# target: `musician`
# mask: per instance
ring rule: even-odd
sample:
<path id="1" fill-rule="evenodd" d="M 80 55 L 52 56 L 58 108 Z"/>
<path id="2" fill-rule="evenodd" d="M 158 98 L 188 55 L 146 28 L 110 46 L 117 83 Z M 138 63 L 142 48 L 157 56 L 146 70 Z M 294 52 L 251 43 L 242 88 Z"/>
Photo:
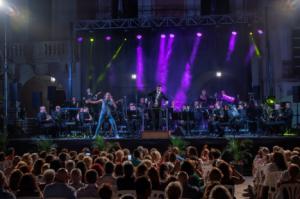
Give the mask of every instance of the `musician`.
<path id="1" fill-rule="evenodd" d="M 57 130 L 59 130 L 61 132 L 62 129 L 64 125 L 63 126 L 64 115 L 62 111 L 61 112 L 61 108 L 60 106 L 56 106 L 54 111 L 51 114 L 51 116 L 55 124 Z"/>
<path id="2" fill-rule="evenodd" d="M 83 107 L 85 108 L 80 108 L 80 110 L 76 117 L 77 121 L 81 123 L 82 124 L 89 123 L 93 121 L 93 119 L 90 113 L 89 114 L 89 110 L 88 107 Z"/>
<path id="3" fill-rule="evenodd" d="M 139 130 L 141 121 L 141 114 L 138 110 L 138 109 L 134 103 L 130 103 L 129 106 L 128 111 L 127 109 L 128 116 L 128 120 L 129 128 L 131 132 L 137 132 Z"/>
<path id="4" fill-rule="evenodd" d="M 73 110 L 70 110 L 69 112 L 70 116 L 69 120 L 70 119 L 74 121 L 76 118 L 77 111 L 78 110 L 74 110 L 78 108 L 80 107 L 79 104 L 80 104 L 78 100 L 77 101 L 76 97 L 72 97 L 71 100 L 70 104 L 69 105 L 70 108 L 74 108 L 75 109 Z"/>
<path id="5" fill-rule="evenodd" d="M 49 130 L 52 134 L 52 129 L 54 126 L 54 124 L 51 116 L 47 113 L 46 108 L 45 106 L 41 106 L 40 109 L 39 113 L 37 115 L 37 119 L 39 124 L 39 128 L 40 126 L 41 130 L 46 129 L 47 131 Z"/>
<path id="6" fill-rule="evenodd" d="M 117 134 L 117 126 L 112 114 L 112 109 L 117 107 L 117 106 L 113 99 L 112 95 L 108 92 L 107 92 L 104 97 L 103 99 L 100 99 L 96 101 L 93 101 L 89 100 L 88 103 L 95 104 L 97 104 L 102 103 L 101 108 L 101 110 L 97 126 L 94 137 L 92 138 L 96 138 L 96 136 L 98 136 L 102 125 L 105 119 L 105 117 L 107 117 L 111 126 L 112 132 L 113 134 Z M 116 135 L 117 137 L 119 136 L 117 135 Z"/>
<path id="7" fill-rule="evenodd" d="M 287 102 L 287 104 L 286 102 L 282 111 L 282 117 L 285 122 L 286 128 L 288 130 L 292 128 L 292 121 L 293 115 L 293 111 L 291 107 L 291 104 Z"/>
<path id="8" fill-rule="evenodd" d="M 207 92 L 204 88 L 201 92 L 201 93 L 199 97 L 199 101 L 202 105 L 202 107 L 207 107 L 208 105 L 208 99 Z"/>
<path id="9" fill-rule="evenodd" d="M 162 101 L 165 100 L 167 101 L 168 99 L 162 91 L 161 89 L 162 89 L 161 85 L 158 85 L 156 88 L 156 90 L 148 94 L 148 96 L 152 106 L 151 117 L 152 115 L 152 124 L 153 130 L 159 130 L 161 125 L 161 111 Z"/>
<path id="10" fill-rule="evenodd" d="M 86 92 L 86 96 L 83 98 L 84 104 L 83 106 L 86 106 L 89 110 L 89 111 L 92 116 L 92 117 L 96 117 L 96 116 L 98 112 L 98 108 L 94 106 L 91 106 L 93 105 L 87 102 L 90 101 L 95 101 L 99 98 L 97 97 L 102 93 L 100 92 L 99 92 L 94 95 L 89 87 L 88 89 L 87 87 Z"/>

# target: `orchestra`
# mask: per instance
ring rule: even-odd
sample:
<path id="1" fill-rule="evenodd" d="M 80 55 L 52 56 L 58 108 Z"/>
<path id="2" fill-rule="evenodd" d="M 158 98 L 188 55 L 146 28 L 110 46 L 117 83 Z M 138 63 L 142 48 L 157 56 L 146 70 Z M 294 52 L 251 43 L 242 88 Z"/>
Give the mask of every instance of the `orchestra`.
<path id="1" fill-rule="evenodd" d="M 137 135 L 144 130 L 152 130 L 156 131 L 180 128 L 184 129 L 183 135 L 191 135 L 195 132 L 205 132 L 211 135 L 216 135 L 222 137 L 226 131 L 238 132 L 246 126 L 251 133 L 265 132 L 268 133 L 278 133 L 291 128 L 293 113 L 289 103 L 277 104 L 270 105 L 266 104 L 259 105 L 252 97 L 249 102 L 239 101 L 237 96 L 235 97 L 228 95 L 223 89 L 219 94 L 215 93 L 211 98 L 203 88 L 198 99 L 194 101 L 192 105 L 186 104 L 179 110 L 174 108 L 175 102 L 168 103 L 168 97 L 164 94 L 160 85 L 158 85 L 155 90 L 140 98 L 137 104 L 132 102 L 127 103 L 126 96 L 122 99 L 115 101 L 108 91 L 102 98 L 98 98 L 101 92 L 94 95 L 89 88 L 86 91 L 86 95 L 81 102 L 74 97 L 71 98 L 71 103 L 66 103 L 63 107 L 57 106 L 50 116 L 47 112 L 45 106 L 41 106 L 37 118 L 40 127 L 44 127 L 59 129 L 60 132 L 65 130 L 66 123 L 75 122 L 72 124 L 87 125 L 95 132 L 93 138 L 99 135 L 105 136 L 105 132 L 109 132 L 109 136 L 118 137 L 118 127 L 125 124 L 128 132 Z"/>

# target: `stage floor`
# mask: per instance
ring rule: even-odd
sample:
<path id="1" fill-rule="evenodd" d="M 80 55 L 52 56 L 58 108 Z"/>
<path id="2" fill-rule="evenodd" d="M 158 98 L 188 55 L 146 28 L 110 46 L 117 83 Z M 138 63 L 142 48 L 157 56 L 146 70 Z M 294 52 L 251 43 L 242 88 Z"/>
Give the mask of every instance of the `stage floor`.
<path id="1" fill-rule="evenodd" d="M 255 154 L 260 146 L 274 147 L 274 145 L 278 145 L 288 149 L 291 149 L 296 146 L 300 146 L 300 136 L 264 136 L 245 134 L 243 135 L 227 135 L 223 137 L 211 136 L 212 135 L 207 136 L 203 135 L 199 136 L 188 136 L 180 137 L 184 140 L 190 145 L 195 146 L 200 149 L 204 144 L 208 144 L 211 147 L 215 147 L 221 149 L 225 148 L 227 143 L 230 139 L 245 140 L 252 140 L 253 144 L 252 150 Z M 65 148 L 78 151 L 85 147 L 93 147 L 94 140 L 90 138 L 70 138 L 72 137 L 64 138 L 60 137 L 60 138 L 33 137 L 23 137 L 21 138 L 10 138 L 8 141 L 8 146 L 12 146 L 16 148 L 17 153 L 34 152 L 37 148 L 38 143 L 42 140 L 47 140 L 51 143 L 55 145 L 58 149 Z M 152 139 L 130 138 L 104 138 L 105 142 L 115 143 L 118 142 L 123 148 L 127 148 L 131 150 L 135 149 L 139 145 L 149 148 L 155 147 L 162 151 L 166 150 L 171 144 L 170 139 Z"/>

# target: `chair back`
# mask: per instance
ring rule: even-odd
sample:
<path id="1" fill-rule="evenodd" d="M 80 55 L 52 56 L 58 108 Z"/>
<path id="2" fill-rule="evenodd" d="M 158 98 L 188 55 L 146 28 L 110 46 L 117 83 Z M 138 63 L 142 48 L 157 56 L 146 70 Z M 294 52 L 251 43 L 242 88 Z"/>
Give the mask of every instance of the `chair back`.
<path id="1" fill-rule="evenodd" d="M 233 197 L 235 193 L 235 189 L 234 185 L 222 185 L 226 187 L 231 194 Z"/>
<path id="2" fill-rule="evenodd" d="M 265 177 L 264 186 L 268 186 L 270 188 L 275 188 L 277 185 L 277 183 L 280 178 L 282 174 L 282 171 L 276 171 L 272 172 L 269 172 Z"/>
<path id="3" fill-rule="evenodd" d="M 134 197 L 136 197 L 136 191 L 134 190 L 120 190 L 118 191 L 117 192 L 117 198 L 119 198 L 126 194 L 126 195 L 130 195 Z"/>
<path id="4" fill-rule="evenodd" d="M 285 183 L 280 185 L 275 194 L 275 195 L 274 199 L 300 199 L 300 182 L 297 182 L 293 183 Z"/>
<path id="5" fill-rule="evenodd" d="M 34 196 L 31 197 L 29 196 L 25 197 L 17 197 L 17 199 L 40 199 L 40 197 Z"/>

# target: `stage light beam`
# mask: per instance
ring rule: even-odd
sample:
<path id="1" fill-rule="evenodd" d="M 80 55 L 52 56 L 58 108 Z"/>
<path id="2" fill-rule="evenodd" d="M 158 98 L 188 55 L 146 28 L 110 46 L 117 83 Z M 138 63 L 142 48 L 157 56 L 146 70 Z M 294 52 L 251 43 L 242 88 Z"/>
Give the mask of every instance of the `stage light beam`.
<path id="1" fill-rule="evenodd" d="M 90 39 L 90 43 L 93 43 L 95 40 L 92 36 Z"/>
<path id="2" fill-rule="evenodd" d="M 136 49 L 136 70 L 137 74 L 136 81 L 137 79 L 136 84 L 136 86 L 138 91 L 143 91 L 144 89 L 144 81 L 143 83 L 144 75 L 144 71 L 143 54 L 143 50 L 141 44 L 139 44 L 139 45 Z"/>
<path id="3" fill-rule="evenodd" d="M 105 38 L 106 41 L 110 41 L 112 39 L 111 36 L 107 35 Z"/>
<path id="4" fill-rule="evenodd" d="M 217 78 L 221 78 L 223 75 L 221 71 L 217 71 L 215 75 L 216 75 Z"/>
<path id="5" fill-rule="evenodd" d="M 201 32 L 197 32 L 196 35 L 198 37 L 202 37 L 202 33 Z"/>
<path id="6" fill-rule="evenodd" d="M 131 78 L 132 80 L 136 80 L 137 79 L 137 75 L 135 74 L 131 74 Z"/>
<path id="7" fill-rule="evenodd" d="M 228 62 L 231 60 L 231 56 L 234 51 L 237 37 L 237 33 L 236 31 L 232 31 L 231 35 L 230 36 L 228 47 L 226 59 L 227 63 Z"/>

